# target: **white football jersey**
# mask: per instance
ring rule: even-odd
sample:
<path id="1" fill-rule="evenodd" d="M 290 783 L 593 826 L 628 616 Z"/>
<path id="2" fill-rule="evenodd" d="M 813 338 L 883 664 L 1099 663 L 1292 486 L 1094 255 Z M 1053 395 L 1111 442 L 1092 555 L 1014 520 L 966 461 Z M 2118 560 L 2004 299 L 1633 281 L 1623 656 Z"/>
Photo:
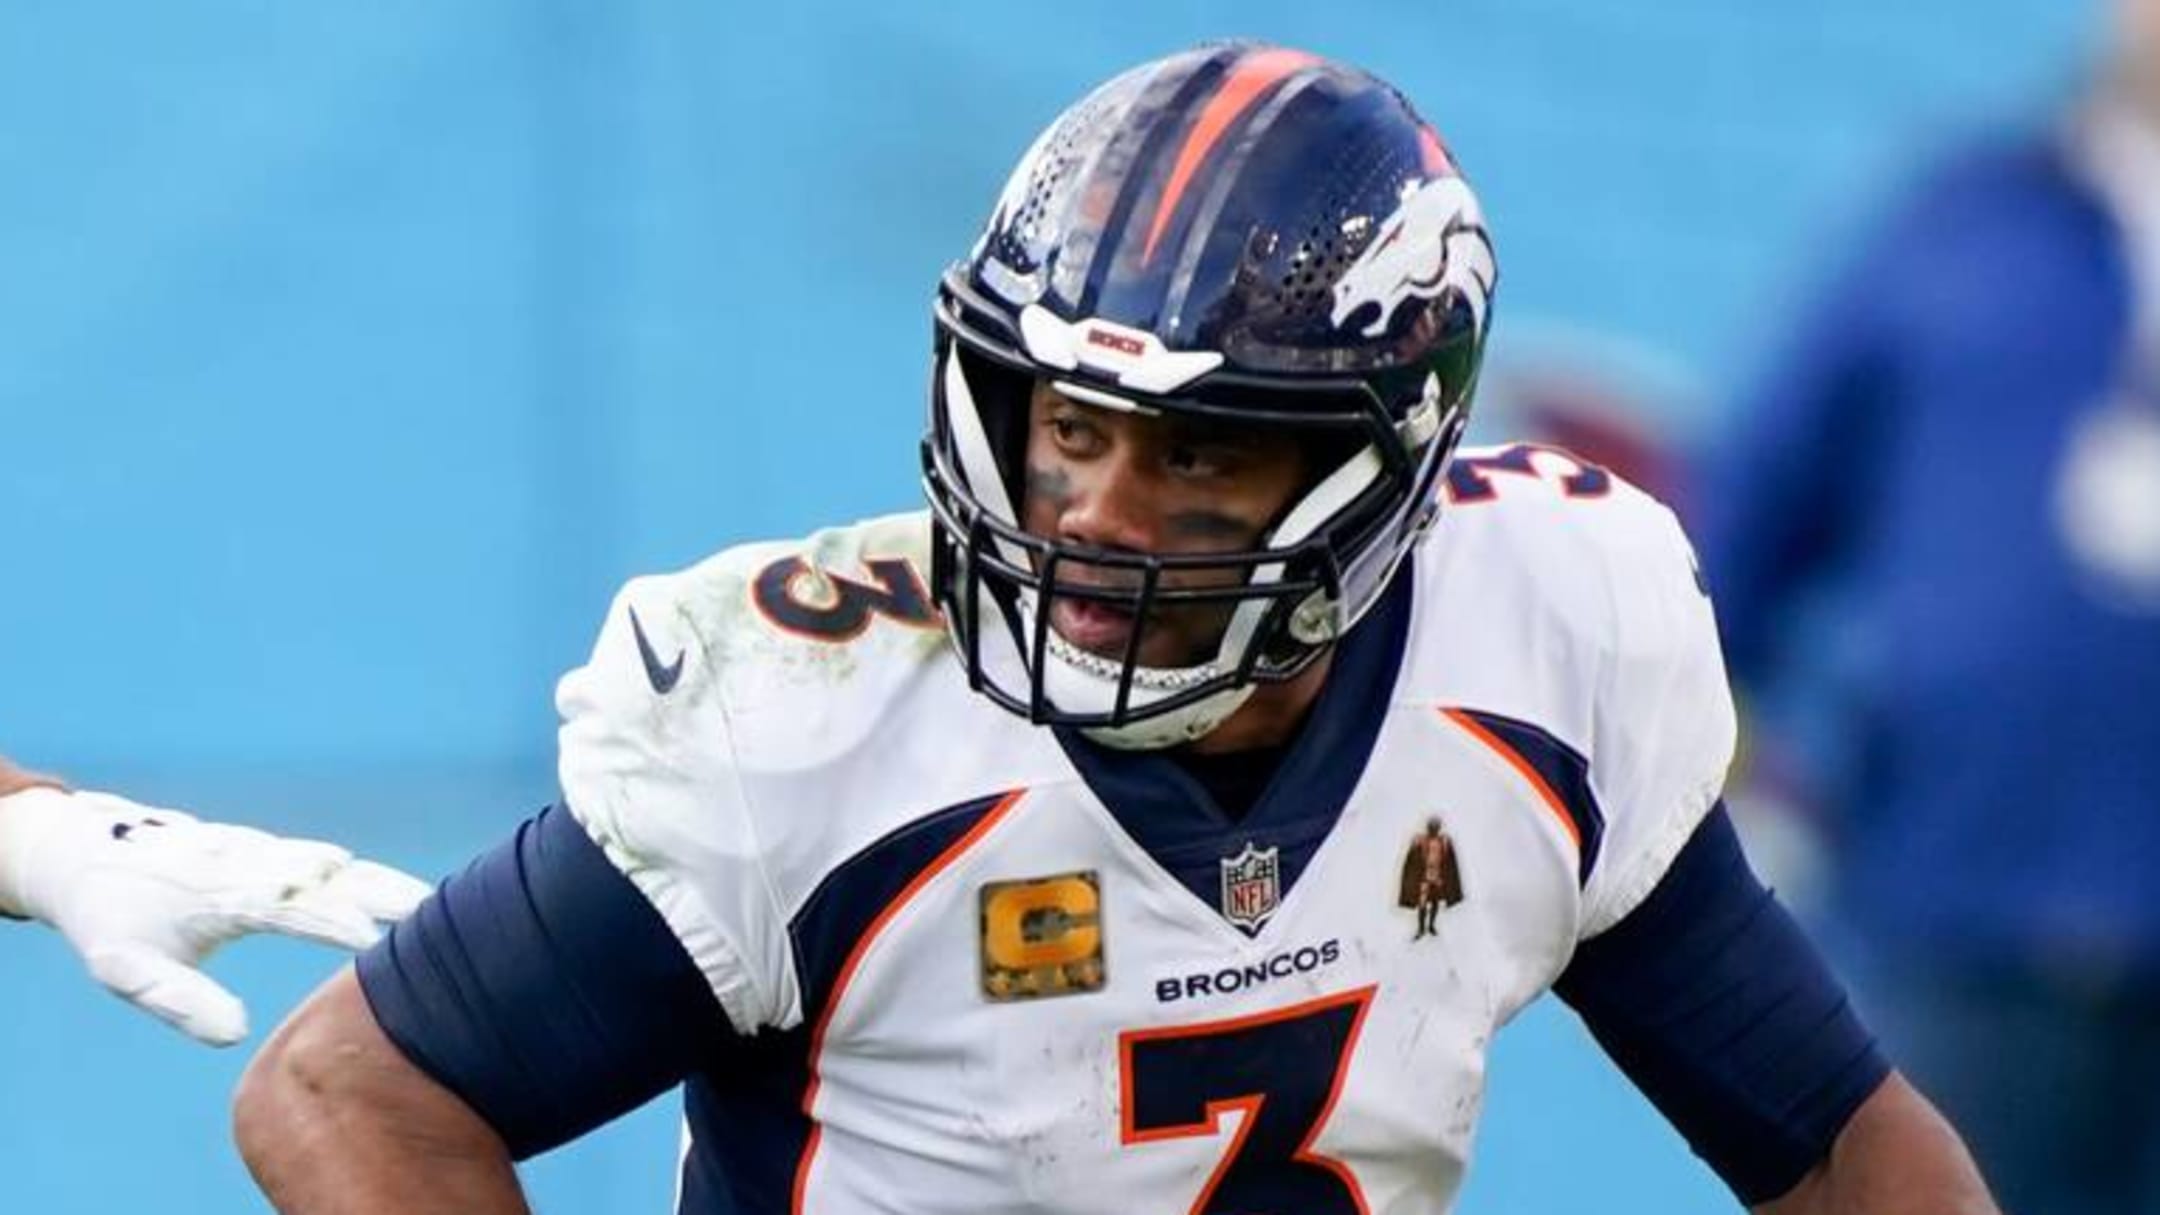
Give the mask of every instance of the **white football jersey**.
<path id="1" fill-rule="evenodd" d="M 562 682 L 561 780 L 574 815 L 661 912 L 752 1047 L 749 1061 L 691 1083 L 682 1209 L 900 1213 L 1445 1212 L 1469 1161 L 1491 1036 L 1560 974 L 1578 943 L 1615 923 L 1646 896 L 1719 795 L 1735 724 L 1710 608 L 1677 521 L 1653 499 L 1545 449 L 1514 447 L 1461 452 L 1447 508 L 1387 601 L 1342 644 L 1314 717 L 1259 804 L 1241 820 L 1223 816 L 1161 757 L 1106 755 L 1007 714 L 969 690 L 926 589 L 929 520 L 918 513 L 727 552 L 679 574 L 633 580 L 618 598 L 590 663 Z"/>

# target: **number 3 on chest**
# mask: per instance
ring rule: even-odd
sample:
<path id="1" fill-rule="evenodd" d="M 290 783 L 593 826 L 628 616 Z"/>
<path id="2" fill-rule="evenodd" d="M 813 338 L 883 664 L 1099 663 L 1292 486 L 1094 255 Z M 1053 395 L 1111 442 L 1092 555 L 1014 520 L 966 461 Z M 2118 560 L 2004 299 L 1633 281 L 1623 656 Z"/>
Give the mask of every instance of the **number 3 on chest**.
<path id="1" fill-rule="evenodd" d="M 1243 1111 L 1237 1132 L 1191 1208 L 1190 1215 L 1278 1211 L 1314 1215 L 1366 1215 L 1369 1209 L 1353 1172 L 1342 1162 L 1311 1150 L 1337 1102 L 1374 988 L 1367 986 L 1280 1009 L 1235 1018 L 1127 1032 L 1120 1035 L 1121 1139 L 1129 1148 L 1169 1139 L 1218 1135 L 1225 1110 Z"/>

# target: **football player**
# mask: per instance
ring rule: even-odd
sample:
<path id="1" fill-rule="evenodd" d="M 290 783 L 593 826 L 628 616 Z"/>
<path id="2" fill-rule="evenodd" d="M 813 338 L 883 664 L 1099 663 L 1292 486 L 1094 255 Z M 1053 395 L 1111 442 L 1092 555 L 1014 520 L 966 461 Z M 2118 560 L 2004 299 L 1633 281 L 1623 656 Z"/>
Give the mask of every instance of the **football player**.
<path id="1" fill-rule="evenodd" d="M 222 1047 L 245 1038 L 249 1025 L 242 1001 L 196 968 L 212 949 L 254 932 L 279 932 L 357 951 L 380 937 L 379 922 L 407 914 L 429 891 L 424 883 L 387 867 L 359 859 L 331 844 L 279 838 L 254 829 L 203 822 L 181 812 L 138 804 L 110 794 L 69 790 L 61 781 L 19 768 L 0 756 L 0 917 L 41 920 L 63 933 L 100 984 L 200 1041 Z"/>
<path id="2" fill-rule="evenodd" d="M 1671 512 L 1599 468 L 1527 445 L 1457 452 L 1488 324 L 1496 265 L 1481 211 L 1441 140 L 1393 88 L 1358 70 L 1281 47 L 1221 43 L 1137 67 L 1061 115 L 1023 157 L 974 249 L 940 283 L 924 478 L 930 510 L 734 550 L 622 591 L 587 662 L 560 686 L 562 803 L 525 824 L 297 1011 L 253 1063 L 236 1102 L 241 1150 L 284 1212 L 522 1211 L 513 1166 L 681 1083 L 687 1085 L 682 1212 L 1445 1212 L 1467 1167 L 1491 1037 L 1540 992 L 1557 990 L 1742 1201 L 1772 1212 L 1993 1210 L 1959 1138 L 1885 1061 L 1833 979 L 1747 867 L 1718 801 L 1734 730 L 1711 609 Z M 1444 889 L 1403 905 L 1404 857 L 1429 849 Z"/>

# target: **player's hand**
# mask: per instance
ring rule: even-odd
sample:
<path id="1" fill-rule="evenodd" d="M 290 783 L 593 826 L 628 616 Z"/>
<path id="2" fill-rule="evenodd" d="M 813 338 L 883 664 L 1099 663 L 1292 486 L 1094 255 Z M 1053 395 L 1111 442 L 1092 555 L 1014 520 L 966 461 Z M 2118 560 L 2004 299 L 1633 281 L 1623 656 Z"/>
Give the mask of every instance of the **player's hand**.
<path id="1" fill-rule="evenodd" d="M 402 918 L 429 893 L 429 886 L 396 870 L 357 858 L 333 844 L 282 838 L 250 828 L 200 821 L 184 813 L 144 806 L 107 794 L 38 788 L 0 798 L 0 910 L 44 921 L 63 933 L 102 985 L 199 1040 L 219 1047 L 239 1041 L 249 1032 L 245 1008 L 235 996 L 196 968 L 219 945 L 253 932 L 276 932 L 349 949 L 364 949 L 381 935 L 380 922 Z"/>

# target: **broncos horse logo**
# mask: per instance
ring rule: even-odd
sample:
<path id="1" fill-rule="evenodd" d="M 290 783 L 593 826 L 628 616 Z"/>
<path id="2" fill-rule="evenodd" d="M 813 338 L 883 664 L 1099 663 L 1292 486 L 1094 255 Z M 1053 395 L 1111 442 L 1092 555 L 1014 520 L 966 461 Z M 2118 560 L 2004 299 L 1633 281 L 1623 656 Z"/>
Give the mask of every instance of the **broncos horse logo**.
<path id="1" fill-rule="evenodd" d="M 1367 246 L 1333 286 L 1332 324 L 1340 328 L 1370 303 L 1378 306 L 1378 315 L 1360 330 L 1363 336 L 1376 337 L 1385 332 L 1398 307 L 1408 299 L 1431 300 L 1453 289 L 1469 303 L 1476 325 L 1482 330 L 1496 276 L 1496 262 L 1477 202 L 1462 178 L 1449 176 L 1413 185 Z"/>

